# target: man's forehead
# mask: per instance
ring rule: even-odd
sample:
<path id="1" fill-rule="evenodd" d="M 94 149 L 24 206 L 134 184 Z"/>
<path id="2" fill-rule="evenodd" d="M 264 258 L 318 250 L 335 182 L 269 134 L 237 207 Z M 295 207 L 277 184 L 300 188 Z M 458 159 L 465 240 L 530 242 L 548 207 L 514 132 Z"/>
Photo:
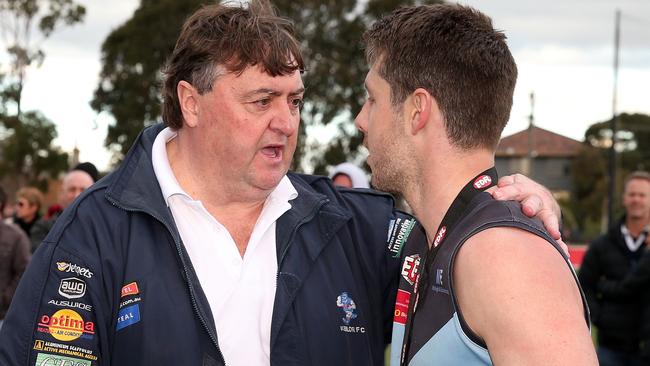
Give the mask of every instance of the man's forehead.
<path id="1" fill-rule="evenodd" d="M 272 76 L 268 72 L 258 65 L 248 67 L 240 74 L 230 73 L 229 76 L 232 83 L 232 87 L 239 93 L 246 93 L 253 92 L 257 90 L 275 90 L 283 92 L 294 92 L 298 90 L 304 89 L 301 75 L 299 70 L 295 70 L 292 74 Z"/>

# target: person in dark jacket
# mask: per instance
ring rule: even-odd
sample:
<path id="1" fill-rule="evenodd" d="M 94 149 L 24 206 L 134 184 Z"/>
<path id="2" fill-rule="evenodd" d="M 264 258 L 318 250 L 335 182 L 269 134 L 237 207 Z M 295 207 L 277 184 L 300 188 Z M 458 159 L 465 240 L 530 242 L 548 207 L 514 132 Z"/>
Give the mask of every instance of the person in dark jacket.
<path id="1" fill-rule="evenodd" d="M 15 212 L 11 220 L 11 222 L 20 227 L 27 236 L 31 238 L 31 232 L 34 225 L 41 217 L 40 211 L 43 200 L 43 195 L 37 188 L 31 187 L 23 187 L 16 192 Z"/>
<path id="2" fill-rule="evenodd" d="M 2 324 L 17 287 L 20 279 L 31 257 L 29 249 L 29 241 L 25 233 L 19 228 L 11 224 L 8 224 L 0 219 L 0 328 L 2 328 Z M 3 212 L 5 206 L 7 201 L 7 196 L 4 190 L 0 186 L 0 212 Z"/>
<path id="3" fill-rule="evenodd" d="M 146 365 L 381 365 L 390 335 L 400 258 L 396 249 L 407 240 L 415 219 L 394 209 L 391 196 L 376 191 L 336 188 L 328 178 L 288 173 L 295 146 L 304 89 L 300 73 L 305 66 L 290 21 L 276 16 L 267 2 L 253 1 L 247 6 L 212 5 L 201 8 L 187 20 L 165 69 L 163 119 L 165 123 L 149 127 L 142 132 L 118 169 L 92 186 L 64 211 L 35 255 L 19 287 L 0 335 L 0 364 L 5 365 Z M 511 190 L 532 192 L 532 205 L 548 193 L 530 182 Z M 555 201 L 545 201 L 539 212 L 555 206 Z"/>
<path id="4" fill-rule="evenodd" d="M 648 269 L 640 267 L 640 259 L 646 251 L 646 242 L 650 220 L 650 174 L 643 172 L 634 172 L 626 178 L 623 196 L 623 205 L 626 211 L 625 216 L 610 228 L 607 233 L 590 244 L 579 273 L 579 277 L 589 303 L 593 322 L 598 328 L 598 354 L 601 365 L 637 365 L 644 364 L 640 359 L 640 337 L 642 321 L 644 291 L 627 292 L 626 295 L 606 284 L 599 286 L 599 281 L 604 280 L 619 282 L 639 267 L 640 276 Z M 624 288 L 636 288 L 639 281 L 636 276 L 630 276 L 631 284 L 626 283 Z M 604 294 L 603 289 L 609 292 Z"/>

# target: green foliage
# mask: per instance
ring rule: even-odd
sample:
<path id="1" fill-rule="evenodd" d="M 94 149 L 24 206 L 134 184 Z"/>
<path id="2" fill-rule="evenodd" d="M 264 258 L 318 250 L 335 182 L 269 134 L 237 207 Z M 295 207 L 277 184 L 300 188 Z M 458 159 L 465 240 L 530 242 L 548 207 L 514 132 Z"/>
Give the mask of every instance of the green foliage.
<path id="1" fill-rule="evenodd" d="M 171 53 L 185 18 L 202 4 L 209 1 L 142 0 L 140 6 L 129 20 L 111 33 L 102 45 L 102 67 L 99 84 L 95 91 L 91 106 L 94 110 L 112 115 L 115 121 L 109 128 L 105 144 L 113 153 L 114 164 L 119 162 L 124 156 L 142 128 L 158 121 L 161 113 L 161 99 L 160 95 L 161 79 L 160 68 Z"/>
<path id="2" fill-rule="evenodd" d="M 57 135 L 55 125 L 41 114 L 35 111 L 29 111 L 21 114 L 20 118 L 13 116 L 0 116 L 0 121 L 6 126 L 14 126 L 10 128 L 2 128 L 3 139 L 0 143 L 0 153 L 2 157 L 0 161 L 0 176 L 10 175 L 16 179 L 19 185 L 35 185 L 45 191 L 47 187 L 47 179 L 57 177 L 62 172 L 68 170 L 68 154 L 61 151 L 57 148 L 52 146 L 52 141 Z"/>
<path id="3" fill-rule="evenodd" d="M 12 98 L 16 105 L 17 115 L 21 114 L 21 96 L 27 68 L 33 65 L 40 66 L 45 58 L 45 54 L 40 47 L 44 39 L 49 37 L 54 31 L 62 26 L 70 26 L 82 21 L 85 15 L 85 7 L 76 3 L 72 0 L 0 0 L 0 26 L 6 46 L 6 50 L 10 59 L 10 70 L 4 81 L 14 93 Z M 38 26 L 42 39 L 33 36 L 34 25 Z"/>
<path id="4" fill-rule="evenodd" d="M 56 126 L 38 111 L 22 112 L 21 107 L 21 100 L 26 71 L 29 66 L 40 66 L 46 56 L 40 46 L 55 30 L 63 26 L 70 26 L 82 21 L 85 15 L 85 8 L 71 0 L 0 0 L 0 23 L 10 62 L 10 67 L 7 73 L 0 76 L 0 166 L 0 176 L 8 175 L 14 178 L 20 186 L 28 184 L 37 186 L 44 190 L 47 188 L 47 179 L 57 177 L 60 172 L 68 169 L 68 155 L 52 144 L 53 139 L 57 137 Z M 36 26 L 41 36 L 40 39 L 32 34 Z"/>
<path id="5" fill-rule="evenodd" d="M 638 170 L 646 170 L 650 169 L 650 115 L 640 114 L 632 114 L 622 113 L 618 118 L 617 144 L 616 149 L 620 156 L 620 165 L 622 169 L 627 172 Z M 589 127 L 585 134 L 585 139 L 591 146 L 598 147 L 607 147 L 611 146 L 611 118 L 610 120 L 597 123 Z"/>
<path id="6" fill-rule="evenodd" d="M 307 0 L 303 1 L 277 0 L 273 2 L 280 14 L 293 20 L 300 38 L 307 65 L 307 70 L 304 77 L 307 90 L 306 105 L 303 111 L 298 148 L 294 160 L 294 168 L 298 167 L 300 162 L 305 156 L 305 126 L 326 124 L 338 118 L 349 124 L 360 109 L 365 96 L 363 83 L 367 69 L 360 43 L 362 33 L 370 23 L 380 16 L 402 5 L 410 4 L 417 1 L 379 0 L 362 1 L 354 0 Z M 111 33 L 102 46 L 103 64 L 99 83 L 91 105 L 97 112 L 105 112 L 113 116 L 114 122 L 109 128 L 106 144 L 114 153 L 114 162 L 120 161 L 143 126 L 156 122 L 160 117 L 160 68 L 171 51 L 184 20 L 202 3 L 213 3 L 208 1 L 143 0 L 131 19 Z M 323 152 L 311 162 L 317 172 L 323 172 L 327 165 L 349 160 L 357 153 L 362 137 L 351 129 L 339 129 L 339 135 L 325 147 L 309 146 Z M 423 1 L 433 3 L 439 1 Z"/>

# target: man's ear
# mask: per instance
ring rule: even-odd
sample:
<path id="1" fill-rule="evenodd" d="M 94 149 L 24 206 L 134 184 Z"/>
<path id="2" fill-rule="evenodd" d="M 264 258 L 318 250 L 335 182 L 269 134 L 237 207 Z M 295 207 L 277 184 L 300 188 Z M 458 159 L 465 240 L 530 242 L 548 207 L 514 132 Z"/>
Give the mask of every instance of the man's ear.
<path id="1" fill-rule="evenodd" d="M 198 123 L 198 101 L 199 93 L 189 82 L 182 80 L 177 85 L 177 94 L 181 111 L 183 116 L 184 122 L 188 127 L 195 127 Z"/>
<path id="2" fill-rule="evenodd" d="M 437 103 L 431 94 L 423 88 L 417 88 L 412 94 L 410 98 L 410 112 L 408 117 L 411 123 L 411 132 L 414 136 L 425 127 L 433 113 L 438 113 L 438 108 Z"/>

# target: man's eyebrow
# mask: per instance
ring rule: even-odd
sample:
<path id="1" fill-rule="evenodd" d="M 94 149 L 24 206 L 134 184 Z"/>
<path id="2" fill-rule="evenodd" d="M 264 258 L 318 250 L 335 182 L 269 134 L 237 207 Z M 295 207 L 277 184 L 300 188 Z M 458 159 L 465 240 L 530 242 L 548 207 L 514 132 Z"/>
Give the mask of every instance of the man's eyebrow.
<path id="1" fill-rule="evenodd" d="M 268 88 L 261 88 L 242 94 L 242 98 L 246 99 L 257 95 L 262 94 L 268 95 L 276 97 L 281 95 L 282 93 L 279 91 L 274 89 Z M 306 88 L 302 87 L 298 89 L 289 93 L 289 95 L 297 95 L 303 93 L 304 93 L 305 89 Z"/>
<path id="2" fill-rule="evenodd" d="M 306 89 L 304 88 L 306 87 L 302 87 L 298 89 L 297 89 L 289 94 L 290 95 L 298 95 L 304 93 Z"/>
<path id="3" fill-rule="evenodd" d="M 274 96 L 278 96 L 282 94 L 278 91 L 273 89 L 267 88 L 262 88 L 254 90 L 244 93 L 242 96 L 244 99 L 252 97 L 260 94 L 264 94 Z"/>

